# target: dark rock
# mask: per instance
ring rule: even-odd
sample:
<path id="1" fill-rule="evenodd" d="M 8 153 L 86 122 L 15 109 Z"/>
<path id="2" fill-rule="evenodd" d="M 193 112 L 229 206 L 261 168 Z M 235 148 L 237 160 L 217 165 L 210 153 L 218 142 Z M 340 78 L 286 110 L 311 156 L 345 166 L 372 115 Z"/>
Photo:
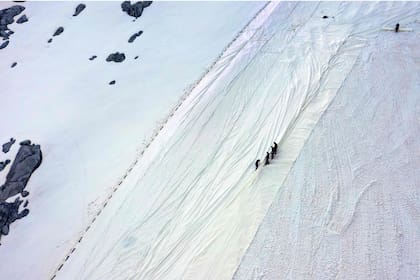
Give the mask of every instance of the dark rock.
<path id="1" fill-rule="evenodd" d="M 26 208 L 28 205 L 29 201 L 27 199 L 24 203 L 23 207 Z"/>
<path id="2" fill-rule="evenodd" d="M 63 27 L 59 27 L 54 33 L 53 36 L 59 36 L 64 30 L 64 28 Z"/>
<path id="3" fill-rule="evenodd" d="M 135 60 L 139 58 L 139 56 L 135 56 L 134 58 Z"/>
<path id="4" fill-rule="evenodd" d="M 6 166 L 11 162 L 9 159 L 5 160 L 4 162 L 0 162 L 0 171 L 3 171 Z"/>
<path id="5" fill-rule="evenodd" d="M 52 42 L 52 38 L 51 37 L 48 41 L 48 43 L 51 43 Z"/>
<path id="6" fill-rule="evenodd" d="M 16 140 L 14 138 L 10 138 L 9 142 L 6 143 L 2 145 L 2 149 L 3 153 L 6 153 L 10 151 L 10 149 L 15 142 Z"/>
<path id="7" fill-rule="evenodd" d="M 9 43 L 9 41 L 7 41 L 3 42 L 0 46 L 0 49 L 3 49 L 7 47 Z"/>
<path id="8" fill-rule="evenodd" d="M 24 23 L 28 21 L 28 19 L 26 15 L 22 15 L 16 22 L 19 24 L 20 24 Z"/>
<path id="9" fill-rule="evenodd" d="M 22 197 L 27 197 L 29 194 L 29 192 L 25 190 L 21 192 Z"/>
<path id="10" fill-rule="evenodd" d="M 1 32 L 0 35 L 3 39 L 4 40 L 8 40 L 10 35 L 13 34 L 13 31 L 9 30 L 8 25 L 13 23 L 14 21 L 14 17 L 15 17 L 20 14 L 24 9 L 25 11 L 25 7 L 19 5 L 15 5 L 11 7 L 6 9 L 0 10 L 0 31 L 10 31 L 8 32 Z M 8 43 L 8 41 L 7 41 L 0 45 L 0 49 L 7 47 Z"/>
<path id="11" fill-rule="evenodd" d="M 109 62 L 113 61 L 119 63 L 125 60 L 125 54 L 123 53 L 116 52 L 111 54 L 107 57 L 106 61 Z"/>
<path id="12" fill-rule="evenodd" d="M 143 12 L 143 9 L 151 5 L 152 3 L 152 1 L 140 1 L 133 4 L 132 5 L 130 1 L 123 1 L 121 5 L 122 11 L 133 17 L 137 18 L 141 16 Z"/>
<path id="13" fill-rule="evenodd" d="M 109 85 L 113 85 L 117 82 L 115 80 L 111 80 L 113 81 L 109 82 Z"/>
<path id="14" fill-rule="evenodd" d="M 152 3 L 154 1 L 142 1 L 143 8 L 149 7 Z"/>
<path id="15" fill-rule="evenodd" d="M 1 234 L 4 235 L 8 235 L 9 231 L 9 226 L 10 225 L 6 224 L 1 228 Z"/>
<path id="16" fill-rule="evenodd" d="M 130 43 L 134 42 L 135 39 L 141 35 L 142 35 L 143 31 L 138 31 L 140 32 L 135 33 L 129 38 L 128 42 Z"/>
<path id="17" fill-rule="evenodd" d="M 79 15 L 86 7 L 86 5 L 82 3 L 80 4 L 76 7 L 75 13 L 73 15 L 74 17 Z"/>
<path id="18" fill-rule="evenodd" d="M 11 66 L 11 68 L 14 68 L 17 64 L 17 62 L 14 62 Z"/>
<path id="19" fill-rule="evenodd" d="M 7 235 L 9 232 L 10 224 L 17 220 L 18 219 L 22 218 L 29 214 L 29 209 L 25 209 L 19 213 L 19 208 L 21 204 L 24 201 L 17 198 L 14 202 L 8 203 L 10 202 L 0 202 L 0 236 L 3 235 Z"/>
<path id="20" fill-rule="evenodd" d="M 97 58 L 97 56 L 95 55 L 89 58 L 90 61 L 91 59 L 91 61 Z"/>
<path id="21" fill-rule="evenodd" d="M 23 209 L 18 215 L 17 219 L 20 219 L 28 215 L 30 211 L 29 209 Z"/>
<path id="22" fill-rule="evenodd" d="M 9 33 L 7 31 L 3 30 L 1 30 L 0 33 L 0 37 L 4 38 L 2 39 L 5 40 L 9 39 Z"/>
<path id="23" fill-rule="evenodd" d="M 25 140 L 23 141 L 22 141 L 18 144 L 23 145 L 31 145 L 31 141 L 29 140 Z"/>
<path id="24" fill-rule="evenodd" d="M 0 193 L 0 202 L 3 202 L 10 197 L 22 192 L 26 186 L 32 174 L 40 165 L 42 161 L 42 154 L 41 150 L 40 145 L 28 144 L 29 140 L 22 143 L 10 169 L 6 177 L 6 182 L 1 186 Z"/>
<path id="25" fill-rule="evenodd" d="M 329 17 L 325 15 L 321 18 L 326 19 Z"/>

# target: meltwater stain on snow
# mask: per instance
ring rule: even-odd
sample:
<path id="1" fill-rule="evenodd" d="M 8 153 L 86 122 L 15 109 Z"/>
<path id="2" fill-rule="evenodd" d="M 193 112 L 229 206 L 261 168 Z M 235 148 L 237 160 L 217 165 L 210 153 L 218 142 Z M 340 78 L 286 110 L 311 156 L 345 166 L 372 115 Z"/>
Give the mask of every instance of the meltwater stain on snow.
<path id="1" fill-rule="evenodd" d="M 29 202 L 25 201 L 23 210 L 19 211 L 20 205 L 24 202 L 23 198 L 29 195 L 29 192 L 24 190 L 32 174 L 40 165 L 42 161 L 42 154 L 40 145 L 32 144 L 30 140 L 26 140 L 20 143 L 20 147 L 11 167 L 6 177 L 6 181 L 0 188 L 0 236 L 9 234 L 9 228 L 10 224 L 19 219 L 24 217 L 29 214 L 29 209 L 26 208 Z M 8 198 L 18 195 L 13 202 L 7 202 Z"/>

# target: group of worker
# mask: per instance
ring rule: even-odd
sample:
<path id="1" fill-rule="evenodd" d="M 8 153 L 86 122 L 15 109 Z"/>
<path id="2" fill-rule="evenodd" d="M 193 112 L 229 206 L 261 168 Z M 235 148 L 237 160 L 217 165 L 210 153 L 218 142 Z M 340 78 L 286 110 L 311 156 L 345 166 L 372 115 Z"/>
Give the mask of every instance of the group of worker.
<path id="1" fill-rule="evenodd" d="M 264 165 L 268 165 L 269 164 L 270 156 L 271 154 L 271 159 L 274 159 L 274 157 L 277 153 L 278 145 L 276 142 L 272 142 L 275 144 L 272 146 L 271 147 L 271 152 L 266 152 L 265 161 L 264 160 Z M 255 170 L 257 170 L 259 166 L 260 160 L 258 159 L 255 163 Z"/>

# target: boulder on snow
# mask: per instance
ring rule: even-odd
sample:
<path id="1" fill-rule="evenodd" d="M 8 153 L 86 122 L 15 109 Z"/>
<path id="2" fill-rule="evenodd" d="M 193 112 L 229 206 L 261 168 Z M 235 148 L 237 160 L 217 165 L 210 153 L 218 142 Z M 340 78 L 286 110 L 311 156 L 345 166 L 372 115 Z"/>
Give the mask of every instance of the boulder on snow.
<path id="1" fill-rule="evenodd" d="M 11 68 L 14 68 L 17 64 L 17 62 L 14 62 L 11 66 Z"/>
<path id="2" fill-rule="evenodd" d="M 26 15 L 22 15 L 16 22 L 19 24 L 20 24 L 24 23 L 28 21 L 28 19 Z"/>
<path id="3" fill-rule="evenodd" d="M 91 60 L 91 61 L 97 58 L 97 56 L 95 55 L 92 56 L 88 59 Z"/>
<path id="4" fill-rule="evenodd" d="M 58 29 L 54 32 L 53 36 L 59 36 L 62 32 L 63 34 L 64 28 L 62 27 L 61 27 L 57 28 Z"/>
<path id="5" fill-rule="evenodd" d="M 10 151 L 10 149 L 15 142 L 16 140 L 14 138 L 10 138 L 9 142 L 6 142 L 6 143 L 2 145 L 2 149 L 3 153 L 6 153 Z"/>
<path id="6" fill-rule="evenodd" d="M 109 82 L 109 85 L 113 85 L 117 82 L 115 80 L 111 80 L 113 81 Z"/>
<path id="7" fill-rule="evenodd" d="M 136 38 L 143 34 L 143 31 L 138 31 L 140 32 L 135 33 L 131 36 L 130 37 L 128 41 L 130 43 L 134 42 Z"/>
<path id="8" fill-rule="evenodd" d="M 86 7 L 86 5 L 82 3 L 80 4 L 76 7 L 75 12 L 73 15 L 74 17 L 79 15 Z"/>
<path id="9" fill-rule="evenodd" d="M 3 49 L 7 47 L 9 43 L 9 41 L 7 41 L 3 42 L 0 46 L 0 49 Z"/>
<path id="10" fill-rule="evenodd" d="M 127 13 L 129 15 L 136 18 L 140 17 L 142 15 L 143 9 L 151 5 L 152 3 L 152 1 L 140 1 L 133 4 L 132 5 L 130 1 L 123 1 L 121 5 L 122 11 Z"/>
<path id="11" fill-rule="evenodd" d="M 109 62 L 113 61 L 119 63 L 125 60 L 125 54 L 123 53 L 115 52 L 117 53 L 113 53 L 109 55 L 106 59 L 107 62 Z"/>
<path id="12" fill-rule="evenodd" d="M 51 38 L 46 42 L 51 43 L 52 42 L 52 38 Z"/>

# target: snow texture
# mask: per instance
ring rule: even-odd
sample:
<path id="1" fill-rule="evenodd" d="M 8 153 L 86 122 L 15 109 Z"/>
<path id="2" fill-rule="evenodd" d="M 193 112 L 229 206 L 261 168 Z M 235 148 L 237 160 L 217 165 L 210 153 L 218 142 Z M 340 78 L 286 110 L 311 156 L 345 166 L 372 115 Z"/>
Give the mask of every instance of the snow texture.
<path id="1" fill-rule="evenodd" d="M 29 1 L 20 4 L 26 6 L 25 13 L 30 20 L 27 24 L 20 25 L 15 23 L 8 26 L 16 32 L 7 48 L 0 51 L 0 81 L 2 88 L 0 133 L 1 143 L 5 143 L 12 135 L 17 139 L 29 138 L 43 147 L 43 164 L 31 178 L 26 188 L 31 194 L 31 214 L 12 224 L 9 235 L 2 238 L 0 253 L 1 279 L 48 279 L 92 219 L 111 190 L 122 179 L 123 175 L 149 142 L 151 138 L 194 81 L 200 77 L 223 49 L 264 4 L 253 2 L 196 3 L 180 2 L 157 2 L 148 7 L 136 22 L 121 11 L 120 2 L 89 2 L 86 9 L 77 17 L 72 16 L 78 3 L 72 2 L 55 2 L 47 3 Z M 128 59 L 122 63 L 106 63 L 106 56 L 117 51 L 124 52 Z M 140 44 L 128 44 L 127 39 L 140 29 L 145 30 Z M 48 39 L 58 26 L 64 26 L 65 32 L 54 38 L 54 44 L 47 44 Z M 7 156 L 12 159 L 17 153 L 18 145 L 14 145 Z M 4 182 L 10 164 L 0 174 L 0 182 Z M 1 9 L 13 6 L 11 2 L 0 2 Z M 19 61 L 19 67 L 11 69 L 10 64 Z M 90 61 L 91 55 L 97 55 L 98 59 Z M 112 86 L 107 84 L 113 80 L 118 81 Z M 138 56 L 138 60 L 131 59 Z"/>
<path id="2" fill-rule="evenodd" d="M 126 44 L 103 47 L 110 38 L 98 36 L 96 48 L 86 47 L 69 59 L 62 51 L 75 46 L 65 37 L 76 33 L 92 40 L 92 34 L 62 23 L 45 23 L 51 28 L 60 24 L 67 28 L 48 51 L 60 58 L 60 63 L 34 64 L 47 69 L 61 69 L 61 64 L 71 65 L 57 87 L 30 87 L 38 91 L 34 97 L 21 93 L 25 85 L 7 84 L 13 73 L 7 72 L 6 87 L 16 95 L 27 98 L 25 117 L 16 116 L 13 123 L 0 124 L 0 130 L 15 135 L 31 132 L 45 143 L 48 151 L 34 183 L 31 215 L 22 221 L 5 240 L 0 256 L 0 270 L 7 279 L 233 279 L 419 279 L 419 269 L 419 164 L 419 32 L 386 33 L 381 28 L 399 22 L 403 28 L 419 29 L 416 19 L 420 12 L 417 2 L 274 2 L 262 5 L 239 3 L 175 4 L 154 2 L 136 23 L 144 22 L 142 44 L 128 44 L 126 38 L 140 29 L 123 14 L 113 22 L 107 17 L 108 28 L 125 25 L 125 33 L 115 32 L 116 40 Z M 151 131 L 154 123 L 180 96 L 182 100 L 158 126 L 140 154 L 135 154 L 134 139 Z M 128 57 L 141 56 L 139 61 L 130 60 L 116 64 L 99 59 L 91 62 L 85 58 L 94 53 L 103 58 L 116 50 L 124 52 Z M 273 141 L 279 143 L 277 158 L 255 171 L 254 162 L 263 158 Z M 115 3 L 90 5 L 83 20 L 104 14 Z M 180 94 L 186 83 L 204 67 L 210 67 L 185 95 Z M 44 101 L 67 105 L 41 110 L 32 109 Z M 42 120 L 33 128 L 25 122 L 32 113 Z M 9 116 L 16 110 L 5 104 L 4 109 Z M 24 72 L 26 59 L 20 59 L 19 70 Z M 211 64 L 215 56 L 233 38 L 215 62 Z M 113 79 L 119 80 L 112 88 L 105 83 Z M 159 32 L 166 23 L 169 32 Z M 80 74 L 86 63 L 92 67 Z M 249 25 L 235 36 L 251 18 Z M 27 66 L 27 73 L 36 72 Z"/>

